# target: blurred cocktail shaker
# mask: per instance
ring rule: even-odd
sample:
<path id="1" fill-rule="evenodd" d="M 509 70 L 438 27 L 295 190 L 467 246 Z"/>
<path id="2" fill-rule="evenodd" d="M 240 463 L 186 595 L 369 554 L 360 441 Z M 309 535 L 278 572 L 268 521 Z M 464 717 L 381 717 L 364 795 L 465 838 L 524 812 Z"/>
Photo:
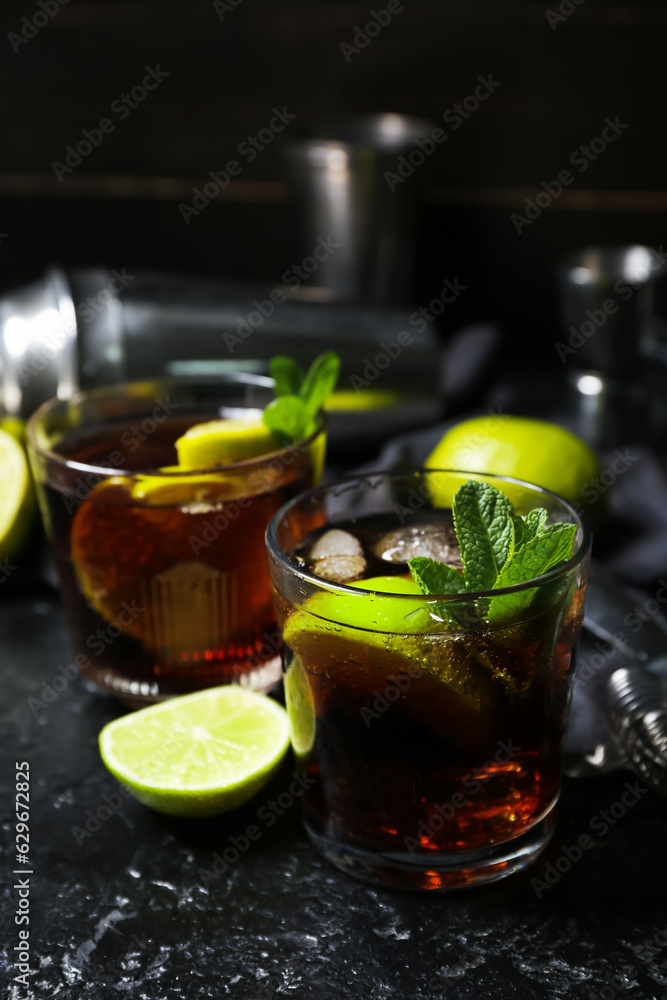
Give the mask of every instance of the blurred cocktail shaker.
<path id="1" fill-rule="evenodd" d="M 236 371 L 266 374 L 271 356 L 286 352 L 306 367 L 318 353 L 334 346 L 342 360 L 339 386 L 356 402 L 361 399 L 356 386 L 387 393 L 393 399 L 376 413 L 349 408 L 355 438 L 374 421 L 383 435 L 437 419 L 441 411 L 439 349 L 435 328 L 429 323 L 423 330 L 410 324 L 410 308 L 381 308 L 330 302 L 328 292 L 321 287 L 253 284 L 120 269 L 89 268 L 66 271 L 53 266 L 41 279 L 0 296 L 0 412 L 27 419 L 47 398 L 67 399 L 75 390 L 164 376 L 208 376 Z M 336 439 L 336 425 L 344 426 L 344 412 L 332 420 L 330 439 Z"/>
<path id="2" fill-rule="evenodd" d="M 573 417 L 577 432 L 595 446 L 602 447 L 645 439 L 647 427 L 647 392 L 643 372 L 650 342 L 653 311 L 653 284 L 667 270 L 665 257 L 658 251 L 648 246 L 589 247 L 572 252 L 559 267 L 558 274 L 561 297 L 563 333 L 556 345 L 556 352 L 566 368 L 568 384 L 575 400 Z"/>
<path id="3" fill-rule="evenodd" d="M 432 127 L 428 122 L 396 114 L 379 114 L 328 122 L 314 126 L 307 136 L 286 140 L 285 149 L 299 223 L 299 240 L 304 254 L 311 253 L 319 238 L 331 236 L 338 245 L 318 270 L 318 283 L 329 289 L 338 300 L 386 304 L 404 302 L 410 298 L 413 271 L 415 203 L 423 166 L 434 143 L 427 140 Z"/>

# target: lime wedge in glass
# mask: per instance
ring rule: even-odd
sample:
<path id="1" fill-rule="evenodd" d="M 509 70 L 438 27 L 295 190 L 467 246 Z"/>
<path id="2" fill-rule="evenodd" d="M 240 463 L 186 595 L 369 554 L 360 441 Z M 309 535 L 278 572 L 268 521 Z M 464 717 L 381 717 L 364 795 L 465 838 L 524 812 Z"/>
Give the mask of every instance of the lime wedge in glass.
<path id="1" fill-rule="evenodd" d="M 417 583 L 413 580 L 398 576 L 381 576 L 357 581 L 349 585 L 356 590 L 370 591 L 368 598 L 346 593 L 321 591 L 312 596 L 304 605 L 302 611 L 307 613 L 314 625 L 324 631 L 331 631 L 331 623 L 371 631 L 371 636 L 365 636 L 365 640 L 373 642 L 372 633 L 377 633 L 377 645 L 381 644 L 380 632 L 403 634 L 423 632 L 429 623 L 429 616 L 425 599 Z M 390 594 L 414 597 L 414 600 L 391 600 Z"/>
<path id="2" fill-rule="evenodd" d="M 199 424 L 192 427 L 176 441 L 179 466 L 182 470 L 193 469 L 205 469 L 253 458 L 278 450 L 280 445 L 277 439 L 260 417 L 255 418 L 231 418 Z"/>
<path id="3" fill-rule="evenodd" d="M 164 474 L 159 476 L 138 475 L 134 478 L 131 488 L 132 498 L 140 501 L 146 506 L 171 506 L 221 500 L 225 500 L 227 491 L 220 473 L 202 473 L 186 476 L 180 466 L 161 467 L 160 472 Z M 177 473 L 172 478 L 168 473 Z"/>
<path id="4" fill-rule="evenodd" d="M 184 817 L 205 817 L 228 811 L 243 804 L 264 786 L 279 767 L 289 745 L 289 728 L 287 714 L 281 706 L 269 698 L 234 685 L 228 685 L 169 700 L 122 717 L 107 725 L 99 735 L 100 754 L 108 769 L 139 801 L 162 813 Z"/>
<path id="5" fill-rule="evenodd" d="M 295 754 L 299 757 L 308 754 L 314 745 L 316 733 L 316 712 L 308 675 L 299 657 L 295 655 L 284 676 L 284 683 L 285 699 L 289 718 L 291 741 Z"/>
<path id="6" fill-rule="evenodd" d="M 12 435 L 0 429 L 0 560 L 11 559 L 17 554 L 24 542 L 30 527 L 34 506 L 34 498 L 28 464 L 24 449 Z"/>
<path id="7" fill-rule="evenodd" d="M 376 694 L 389 684 L 392 676 L 402 674 L 414 677 L 416 672 L 439 681 L 443 688 L 428 688 L 433 704 L 451 722 L 459 715 L 461 728 L 470 727 L 471 738 L 477 738 L 479 725 L 474 713 L 494 702 L 496 686 L 489 664 L 481 664 L 472 657 L 465 638 L 430 614 L 416 582 L 402 577 L 375 577 L 353 583 L 353 588 L 372 591 L 365 597 L 325 591 L 314 595 L 290 615 L 283 627 L 284 641 L 294 655 L 293 663 L 320 665 L 326 655 L 329 682 L 367 687 L 369 706 Z M 288 671 L 285 677 L 285 690 L 295 752 L 300 753 L 299 744 L 306 741 L 307 708 L 304 681 L 297 672 L 292 680 Z M 345 673 L 344 664 L 354 665 L 349 673 Z M 391 592 L 404 599 L 391 601 Z"/>

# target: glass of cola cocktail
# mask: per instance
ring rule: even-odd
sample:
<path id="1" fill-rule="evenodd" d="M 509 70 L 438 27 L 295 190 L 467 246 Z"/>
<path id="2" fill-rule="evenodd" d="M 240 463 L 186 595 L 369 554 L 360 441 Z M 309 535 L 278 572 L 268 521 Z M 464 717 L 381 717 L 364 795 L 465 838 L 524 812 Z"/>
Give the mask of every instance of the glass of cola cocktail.
<path id="1" fill-rule="evenodd" d="M 175 443 L 188 429 L 205 421 L 261 417 L 263 408 L 273 397 L 272 379 L 236 373 L 207 380 L 179 378 L 114 386 L 47 403 L 31 418 L 29 444 L 42 512 L 56 562 L 74 653 L 74 669 L 134 707 L 228 681 L 266 691 L 280 679 L 280 661 L 264 541 L 265 527 L 284 502 L 319 482 L 324 459 L 325 437 L 322 418 L 308 439 L 266 454 L 207 469 L 178 469 Z"/>
<path id="2" fill-rule="evenodd" d="M 590 548 L 589 530 L 568 502 L 536 486 L 498 477 L 443 471 L 425 471 L 402 475 L 365 474 L 312 490 L 290 501 L 272 520 L 266 535 L 277 616 L 284 642 L 284 682 L 294 750 L 303 768 L 314 780 L 303 796 L 305 826 L 316 847 L 339 868 L 363 878 L 396 887 L 443 890 L 499 879 L 530 864 L 551 838 L 561 783 L 561 759 L 569 708 L 576 640 L 581 627 Z M 471 478 L 491 483 L 507 493 L 520 516 L 538 507 L 546 509 L 547 521 L 576 525 L 571 559 L 542 576 L 492 593 L 418 595 L 409 576 L 407 559 L 425 555 L 455 567 L 461 564 L 450 508 L 457 487 Z M 496 614 L 492 598 L 508 597 Z"/>

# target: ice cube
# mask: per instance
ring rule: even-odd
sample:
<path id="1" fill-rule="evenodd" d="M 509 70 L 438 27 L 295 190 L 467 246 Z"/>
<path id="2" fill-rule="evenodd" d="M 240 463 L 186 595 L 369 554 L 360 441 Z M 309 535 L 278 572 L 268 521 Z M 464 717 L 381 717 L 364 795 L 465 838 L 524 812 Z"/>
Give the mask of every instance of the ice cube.
<path id="1" fill-rule="evenodd" d="M 462 568 L 460 553 L 453 524 L 442 523 L 406 526 L 396 529 L 383 536 L 373 547 L 376 555 L 386 561 L 394 563 L 406 563 L 417 556 L 426 557 L 445 563 L 457 569 Z"/>
<path id="2" fill-rule="evenodd" d="M 361 545 L 356 537 L 350 533 L 339 529 L 331 529 L 321 536 L 315 543 L 310 553 L 310 559 L 314 561 L 333 556 L 363 556 L 363 551 Z"/>
<path id="3" fill-rule="evenodd" d="M 349 583 L 359 579 L 364 575 L 366 568 L 366 561 L 362 555 L 352 555 L 337 554 L 326 556 L 315 561 L 312 565 L 313 573 L 335 583 Z"/>

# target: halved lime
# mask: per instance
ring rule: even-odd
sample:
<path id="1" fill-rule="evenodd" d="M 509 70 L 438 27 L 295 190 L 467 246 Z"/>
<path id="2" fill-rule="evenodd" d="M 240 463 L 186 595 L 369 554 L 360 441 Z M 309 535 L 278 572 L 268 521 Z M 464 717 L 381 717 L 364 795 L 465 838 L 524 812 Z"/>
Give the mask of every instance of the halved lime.
<path id="1" fill-rule="evenodd" d="M 179 466 L 182 469 L 205 469 L 261 456 L 277 450 L 280 445 L 276 437 L 263 422 L 261 418 L 229 418 L 195 425 L 176 441 Z"/>
<path id="2" fill-rule="evenodd" d="M 11 560 L 15 557 L 25 540 L 31 524 L 34 507 L 34 498 L 28 463 L 24 449 L 8 431 L 0 430 L 0 561 Z"/>
<path id="3" fill-rule="evenodd" d="M 160 812 L 181 817 L 205 817 L 228 811 L 243 804 L 264 786 L 279 767 L 289 745 L 289 727 L 287 713 L 279 704 L 267 697 L 234 685 L 229 685 L 175 698 L 122 717 L 107 725 L 99 736 L 100 753 L 107 768 L 141 802 Z"/>

